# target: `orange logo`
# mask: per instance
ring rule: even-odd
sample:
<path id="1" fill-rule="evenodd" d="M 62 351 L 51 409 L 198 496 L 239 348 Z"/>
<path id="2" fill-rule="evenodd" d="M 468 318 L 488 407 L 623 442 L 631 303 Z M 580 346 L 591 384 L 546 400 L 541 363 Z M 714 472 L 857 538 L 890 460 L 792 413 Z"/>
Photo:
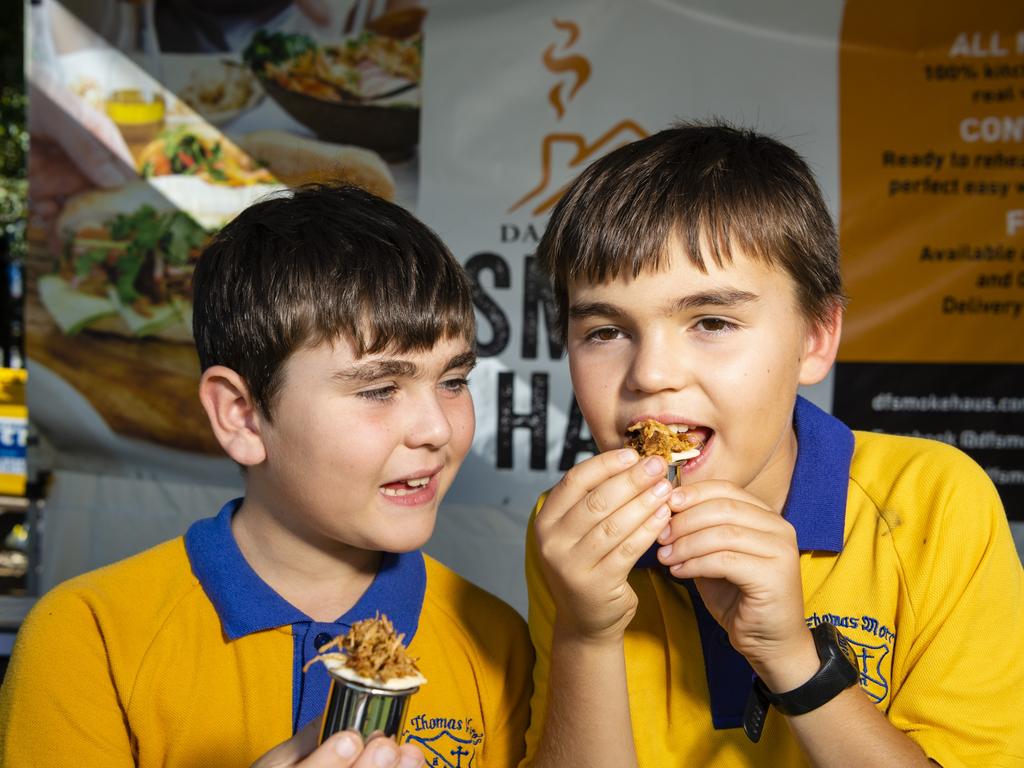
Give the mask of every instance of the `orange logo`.
<path id="1" fill-rule="evenodd" d="M 546 134 L 541 142 L 541 179 L 537 186 L 512 205 L 507 212 L 512 213 L 528 203 L 532 205 L 531 214 L 540 215 L 553 208 L 583 167 L 596 158 L 628 143 L 648 136 L 648 132 L 632 119 L 622 119 L 594 140 L 589 142 L 583 134 L 566 132 Z M 589 60 L 581 54 L 568 52 L 579 38 L 579 27 L 575 22 L 552 19 L 553 25 L 568 35 L 560 56 L 556 56 L 556 44 L 552 42 L 543 53 L 542 60 L 547 70 L 556 75 L 565 75 L 549 90 L 548 101 L 554 106 L 559 121 L 566 113 L 566 102 L 571 102 L 579 91 L 590 80 L 591 68 Z M 565 93 L 571 79 L 571 87 Z"/>
<path id="2" fill-rule="evenodd" d="M 549 71 L 556 74 L 566 72 L 574 74 L 574 82 L 568 96 L 570 102 L 577 93 L 590 78 L 591 67 L 588 59 L 581 55 L 575 54 L 559 58 L 555 56 L 556 44 L 552 43 L 545 51 L 543 55 L 543 63 Z M 552 22 L 555 27 L 568 33 L 568 39 L 564 46 L 565 50 L 571 48 L 579 37 L 579 26 L 572 22 L 553 19 Z M 559 81 L 549 92 L 549 101 L 554 106 L 559 120 L 564 116 L 565 110 L 562 100 L 562 91 L 565 81 Z"/>

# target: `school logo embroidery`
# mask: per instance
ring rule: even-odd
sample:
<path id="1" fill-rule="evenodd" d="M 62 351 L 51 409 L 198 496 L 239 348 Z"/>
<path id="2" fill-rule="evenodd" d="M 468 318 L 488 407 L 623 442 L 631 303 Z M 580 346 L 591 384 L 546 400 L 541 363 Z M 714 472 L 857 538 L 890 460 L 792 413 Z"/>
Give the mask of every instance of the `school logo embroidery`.
<path id="1" fill-rule="evenodd" d="M 815 613 L 805 619 L 810 628 L 826 622 L 840 629 L 850 645 L 856 652 L 860 674 L 859 685 L 876 704 L 883 702 L 888 695 L 890 687 L 889 677 L 892 663 L 891 658 L 892 645 L 896 638 L 896 633 L 876 618 L 865 615 L 858 616 Z"/>
<path id="2" fill-rule="evenodd" d="M 428 717 L 420 713 L 408 721 L 403 742 L 418 744 L 426 759 L 426 765 L 438 768 L 471 768 L 476 765 L 478 749 L 482 743 L 484 734 L 476 729 L 471 718 L 462 718 Z"/>
<path id="3" fill-rule="evenodd" d="M 883 701 L 888 694 L 889 683 L 883 671 L 883 662 L 890 652 L 890 648 L 884 644 L 870 645 L 847 638 L 848 644 L 856 651 L 860 668 L 860 686 L 875 703 Z"/>

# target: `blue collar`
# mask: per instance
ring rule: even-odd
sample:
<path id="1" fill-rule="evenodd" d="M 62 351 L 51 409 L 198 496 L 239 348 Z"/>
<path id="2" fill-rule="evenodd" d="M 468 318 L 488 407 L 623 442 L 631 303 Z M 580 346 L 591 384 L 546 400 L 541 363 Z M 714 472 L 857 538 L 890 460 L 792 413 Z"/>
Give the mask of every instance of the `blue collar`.
<path id="1" fill-rule="evenodd" d="M 797 456 L 783 515 L 796 529 L 799 550 L 804 551 L 816 550 L 837 553 L 843 549 L 846 503 L 854 441 L 853 433 L 841 422 L 798 395 L 794 410 L 794 429 L 797 440 Z M 707 610 L 692 580 L 683 580 L 692 602 L 699 630 L 709 691 L 713 725 L 717 729 L 740 728 L 754 673 L 745 658 L 733 649 L 726 634 Z M 655 554 L 659 545 L 655 544 L 638 562 L 637 568 L 660 567 Z"/>
<path id="2" fill-rule="evenodd" d="M 195 522 L 185 534 L 185 546 L 193 571 L 216 610 L 227 638 L 233 640 L 258 631 L 305 622 L 312 622 L 311 618 L 285 600 L 259 577 L 244 558 L 231 532 L 230 521 L 243 499 L 235 499 L 224 505 L 217 516 Z M 411 641 L 417 629 L 426 587 L 426 574 L 422 553 L 416 551 L 402 554 L 384 553 L 378 573 L 371 585 L 355 605 L 335 622 L 346 625 L 373 616 L 379 611 L 391 619 L 397 631 L 405 634 L 405 645 Z"/>
<path id="3" fill-rule="evenodd" d="M 817 550 L 837 553 L 843 550 L 845 516 L 850 466 L 854 448 L 853 432 L 843 423 L 798 395 L 794 412 L 794 428 L 797 440 L 797 457 L 783 515 L 796 529 L 798 546 L 801 551 Z"/>

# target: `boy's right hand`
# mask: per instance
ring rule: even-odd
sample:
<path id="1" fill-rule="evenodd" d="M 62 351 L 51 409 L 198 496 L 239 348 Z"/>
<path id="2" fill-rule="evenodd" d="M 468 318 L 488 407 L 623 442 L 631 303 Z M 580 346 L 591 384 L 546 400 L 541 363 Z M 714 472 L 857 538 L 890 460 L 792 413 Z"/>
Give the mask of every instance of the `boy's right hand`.
<path id="1" fill-rule="evenodd" d="M 316 718 L 291 738 L 266 753 L 253 764 L 251 768 L 423 768 L 425 764 L 422 753 L 416 746 L 409 744 L 399 747 L 393 739 L 380 737 L 373 738 L 365 744 L 357 733 L 346 731 L 334 734 L 317 747 L 320 730 L 320 718 Z"/>
<path id="2" fill-rule="evenodd" d="M 544 574 L 556 606 L 556 630 L 587 640 L 621 639 L 636 610 L 638 599 L 626 580 L 639 558 L 655 541 L 668 522 L 670 514 L 667 500 L 672 488 L 666 478 L 666 463 L 661 457 L 649 457 L 641 461 L 633 449 L 620 449 L 599 454 L 570 469 L 549 494 L 535 520 L 535 531 Z"/>

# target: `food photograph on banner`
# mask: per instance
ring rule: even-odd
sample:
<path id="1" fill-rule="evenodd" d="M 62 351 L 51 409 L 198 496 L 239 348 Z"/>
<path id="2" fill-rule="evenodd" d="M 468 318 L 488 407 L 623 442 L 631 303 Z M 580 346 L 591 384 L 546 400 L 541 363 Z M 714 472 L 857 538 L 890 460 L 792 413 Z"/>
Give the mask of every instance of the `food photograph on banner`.
<path id="1" fill-rule="evenodd" d="M 307 10 L 299 3 L 195 3 L 173 0 L 45 1 L 32 7 L 31 204 L 27 347 L 34 369 L 33 383 L 50 394 L 34 414 L 72 444 L 105 443 L 116 453 L 141 451 L 156 461 L 175 452 L 220 455 L 196 396 L 199 371 L 192 339 L 191 272 L 203 248 L 217 229 L 250 203 L 293 185 L 321 181 L 347 181 L 412 209 L 416 206 L 422 63 L 422 28 L 428 6 L 417 3 L 320 3 Z"/>

